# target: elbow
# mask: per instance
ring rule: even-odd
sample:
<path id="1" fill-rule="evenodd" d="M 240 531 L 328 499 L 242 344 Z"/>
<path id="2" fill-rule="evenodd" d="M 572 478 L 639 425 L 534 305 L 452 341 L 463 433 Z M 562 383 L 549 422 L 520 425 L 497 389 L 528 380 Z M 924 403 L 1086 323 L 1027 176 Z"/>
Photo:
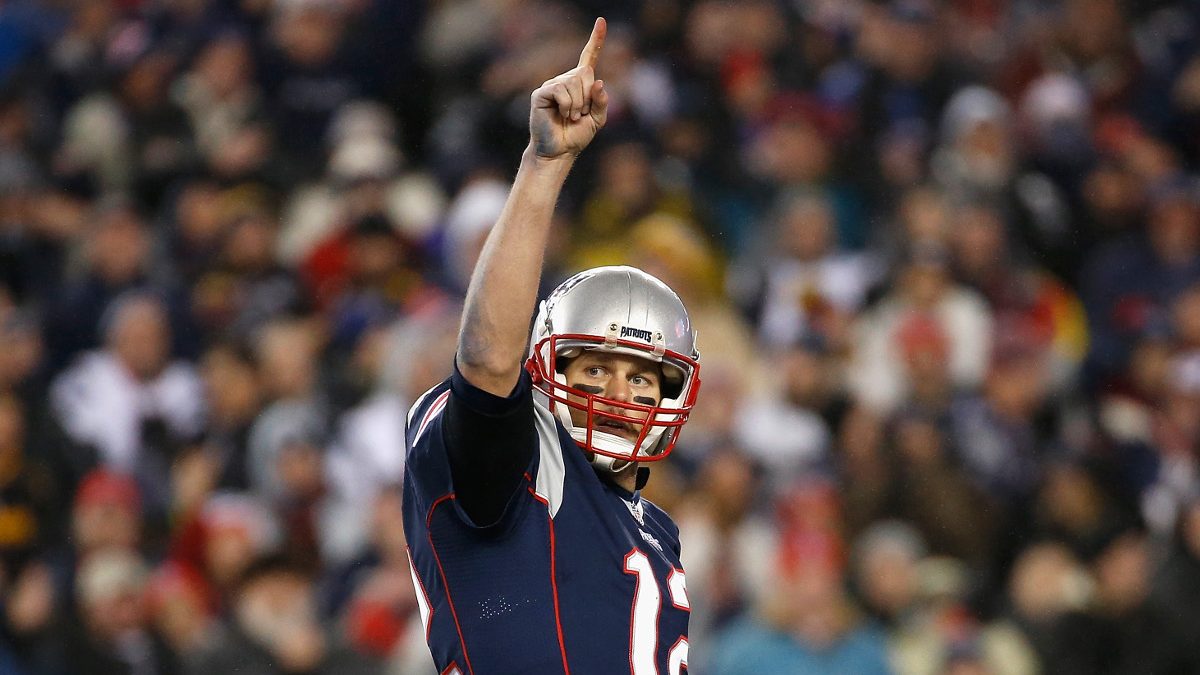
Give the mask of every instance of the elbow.
<path id="1" fill-rule="evenodd" d="M 492 362 L 481 364 L 468 362 L 458 357 L 458 369 L 464 379 L 476 388 L 500 397 L 510 396 L 519 381 L 521 364 L 517 362 L 498 363 Z"/>
<path id="2" fill-rule="evenodd" d="M 477 380 L 492 380 L 503 379 L 519 370 L 520 364 L 512 361 L 484 360 L 465 358 L 460 353 L 456 360 L 460 372 L 473 382 Z"/>
<path id="3" fill-rule="evenodd" d="M 519 372 L 522 364 L 521 355 L 499 349 L 486 340 L 472 339 L 466 335 L 460 336 L 456 358 L 459 369 L 472 382 L 486 381 L 493 382 L 514 379 Z"/>

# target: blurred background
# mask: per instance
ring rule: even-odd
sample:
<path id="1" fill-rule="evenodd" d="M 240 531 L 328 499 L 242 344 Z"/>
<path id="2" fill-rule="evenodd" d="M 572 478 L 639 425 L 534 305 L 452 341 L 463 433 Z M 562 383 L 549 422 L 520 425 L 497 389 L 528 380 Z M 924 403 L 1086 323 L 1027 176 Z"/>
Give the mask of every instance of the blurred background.
<path id="1" fill-rule="evenodd" d="M 270 673 L 432 674 L 408 571 L 399 507 L 403 414 L 416 395 L 448 375 L 464 286 L 527 140 L 528 92 L 573 64 L 597 13 L 611 22 L 600 71 L 613 99 L 609 124 L 580 160 L 564 191 L 544 282 L 547 289 L 585 265 L 632 263 L 666 280 L 685 300 L 699 329 L 703 385 L 698 410 L 646 492 L 679 522 L 691 597 L 691 669 L 698 673 L 895 673 L 899 675 L 1200 674 L 1200 190 L 1200 4 L 1173 0 L 0 0 L 0 672 L 9 675 Z"/>

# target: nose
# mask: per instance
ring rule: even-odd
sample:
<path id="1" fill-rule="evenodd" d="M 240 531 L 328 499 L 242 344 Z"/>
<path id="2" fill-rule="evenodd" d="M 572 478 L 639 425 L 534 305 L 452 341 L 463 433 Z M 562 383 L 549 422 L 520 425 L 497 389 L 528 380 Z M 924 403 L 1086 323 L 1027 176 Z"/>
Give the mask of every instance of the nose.
<path id="1" fill-rule="evenodd" d="M 613 377 L 608 384 L 606 395 L 610 398 L 624 403 L 630 400 L 632 392 L 630 386 L 624 377 Z"/>

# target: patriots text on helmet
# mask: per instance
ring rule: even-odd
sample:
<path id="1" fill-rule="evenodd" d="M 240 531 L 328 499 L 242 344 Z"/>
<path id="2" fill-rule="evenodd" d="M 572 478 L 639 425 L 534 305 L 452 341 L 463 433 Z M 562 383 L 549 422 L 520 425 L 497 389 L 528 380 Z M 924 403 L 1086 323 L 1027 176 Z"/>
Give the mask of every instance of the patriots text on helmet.
<path id="1" fill-rule="evenodd" d="M 627 326 L 622 326 L 620 332 L 620 338 L 635 338 L 649 343 L 652 339 L 652 335 L 651 331 Z"/>

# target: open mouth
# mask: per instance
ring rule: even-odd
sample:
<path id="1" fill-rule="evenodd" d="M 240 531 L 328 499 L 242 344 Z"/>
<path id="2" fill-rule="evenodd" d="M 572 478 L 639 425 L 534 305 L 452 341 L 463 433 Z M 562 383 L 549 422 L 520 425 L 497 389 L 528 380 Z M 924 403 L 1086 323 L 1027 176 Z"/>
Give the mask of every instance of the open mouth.
<path id="1" fill-rule="evenodd" d="M 630 439 L 636 438 L 637 434 L 632 425 L 617 420 L 606 418 L 599 418 L 595 424 L 595 429 Z"/>

